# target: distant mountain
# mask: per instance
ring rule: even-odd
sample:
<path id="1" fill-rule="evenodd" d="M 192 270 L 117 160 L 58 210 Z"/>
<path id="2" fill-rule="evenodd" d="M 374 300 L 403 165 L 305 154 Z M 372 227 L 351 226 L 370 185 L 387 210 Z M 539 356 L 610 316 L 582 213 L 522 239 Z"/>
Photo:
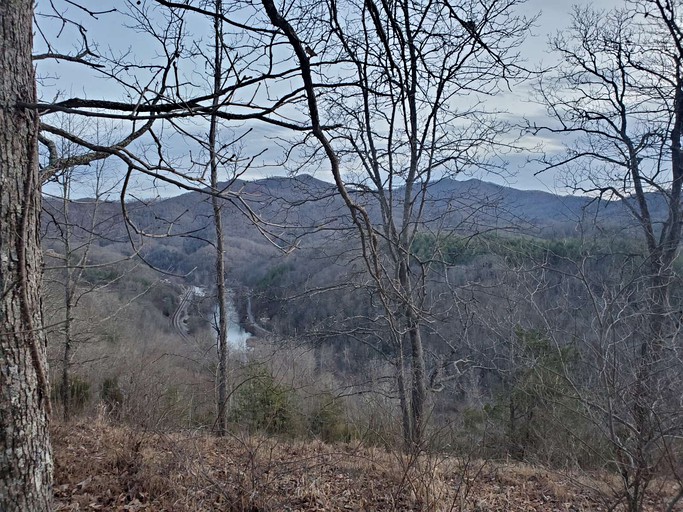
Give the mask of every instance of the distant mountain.
<path id="1" fill-rule="evenodd" d="M 274 177 L 251 181 L 237 180 L 224 186 L 230 193 L 223 203 L 224 228 L 228 247 L 227 257 L 234 268 L 247 267 L 264 258 L 274 257 L 276 245 L 294 244 L 305 234 L 311 245 L 324 246 L 326 241 L 337 244 L 340 236 L 338 229 L 351 226 L 350 215 L 334 185 L 307 175 L 294 177 Z M 463 181 L 444 179 L 431 184 L 427 191 L 424 217 L 425 229 L 456 229 L 462 233 L 491 228 L 511 228 L 516 232 L 546 237 L 572 237 L 583 219 L 583 229 L 589 229 L 597 219 L 603 227 L 621 227 L 634 221 L 627 209 L 628 203 L 620 201 L 598 201 L 588 197 L 555 195 L 547 192 L 520 190 L 474 179 Z M 131 254 L 131 238 L 137 250 L 154 265 L 180 273 L 193 271 L 198 276 L 212 272 L 211 242 L 214 238 L 210 196 L 196 192 L 189 192 L 178 196 L 147 201 L 132 201 L 126 205 L 126 214 L 133 227 L 126 227 L 120 204 L 114 202 L 95 205 L 92 201 L 80 200 L 69 205 L 73 222 L 87 228 L 76 232 L 85 238 L 93 217 L 96 221 L 93 229 L 103 237 L 96 244 L 112 253 Z M 46 197 L 44 218 L 45 246 L 59 251 L 59 231 L 53 221 L 60 218 L 61 202 Z M 359 201 L 367 204 L 370 215 L 379 220 L 380 210 L 372 203 L 373 192 L 352 191 Z M 652 194 L 648 198 L 655 218 L 662 218 L 667 210 L 662 196 Z M 397 189 L 394 196 L 402 197 L 404 189 Z M 397 207 L 393 215 L 400 218 L 401 208 Z"/>

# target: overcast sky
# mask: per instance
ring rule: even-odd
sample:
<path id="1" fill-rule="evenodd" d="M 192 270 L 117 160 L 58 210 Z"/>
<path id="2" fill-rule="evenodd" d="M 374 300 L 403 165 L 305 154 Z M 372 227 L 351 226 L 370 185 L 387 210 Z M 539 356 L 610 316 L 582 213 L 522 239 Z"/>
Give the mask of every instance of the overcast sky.
<path id="1" fill-rule="evenodd" d="M 522 50 L 522 54 L 532 66 L 551 66 L 555 61 L 552 54 L 548 50 L 548 38 L 563 30 L 571 23 L 570 17 L 573 6 L 589 4 L 598 9 L 608 9 L 625 5 L 623 0 L 595 0 L 588 2 L 575 2 L 559 0 L 527 0 L 525 11 L 531 16 L 538 13 L 539 17 L 533 30 L 533 35 L 526 40 Z M 512 176 L 505 180 L 498 178 L 493 180 L 522 189 L 537 189 L 554 192 L 568 193 L 568 189 L 564 187 L 562 177 L 554 173 L 546 173 L 536 176 L 539 167 L 532 164 L 526 164 L 527 154 L 510 158 Z M 543 115 L 544 111 L 540 106 L 530 102 L 526 88 L 522 88 L 513 92 L 513 96 L 516 101 L 510 104 L 509 110 L 515 115 L 533 117 Z"/>
<path id="2" fill-rule="evenodd" d="M 553 62 L 552 55 L 547 53 L 548 37 L 568 25 L 573 3 L 560 0 L 527 0 L 523 12 L 530 16 L 540 14 L 532 35 L 526 42 L 521 52 L 530 67 L 534 67 L 543 63 L 547 65 Z M 113 85 L 101 79 L 92 79 L 77 67 L 61 62 L 58 67 L 41 63 L 39 67 L 39 74 L 43 76 L 42 94 L 49 100 L 59 90 L 63 96 L 80 96 L 84 94 L 91 98 L 108 96 L 107 89 Z M 505 177 L 481 175 L 475 177 L 519 188 L 566 192 L 557 176 L 549 173 L 535 176 L 538 166 L 524 164 L 529 155 L 515 155 L 510 157 L 509 175 Z M 87 23 L 93 27 L 91 37 L 98 36 L 101 49 L 105 45 L 124 50 L 135 43 L 133 32 L 122 28 L 119 23 L 111 23 L 109 19 L 120 21 L 120 17 L 104 16 L 98 22 L 88 19 Z M 274 165 L 280 153 L 265 132 L 245 139 L 243 153 L 248 154 L 258 153 L 267 146 L 272 149 L 259 160 L 263 167 L 252 172 L 252 178 L 280 174 L 280 168 Z M 529 102 L 528 88 L 522 87 L 496 101 L 503 101 L 513 117 L 525 115 L 533 117 L 542 113 L 542 108 Z M 593 0 L 593 6 L 604 9 L 624 4 L 619 0 Z M 119 3 L 113 0 L 102 0 L 97 3 L 97 8 L 104 10 Z M 41 47 L 39 34 L 35 40 L 39 52 Z M 45 0 L 39 0 L 39 10 L 46 4 Z M 163 194 L 178 193 L 168 188 Z M 268 128 L 267 133 L 274 134 L 273 130 Z M 327 179 L 323 173 L 318 178 Z M 149 52 L 159 51 L 150 47 Z M 65 38 L 62 34 L 62 45 Z M 143 191 L 141 195 L 149 195 Z M 58 75 L 59 79 L 51 78 Z"/>

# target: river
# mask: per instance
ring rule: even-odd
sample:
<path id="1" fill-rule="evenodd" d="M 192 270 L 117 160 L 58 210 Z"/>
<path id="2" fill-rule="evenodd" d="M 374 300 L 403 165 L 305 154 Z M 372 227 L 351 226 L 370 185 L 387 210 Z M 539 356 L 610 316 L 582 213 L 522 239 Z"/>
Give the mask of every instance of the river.
<path id="1" fill-rule="evenodd" d="M 250 332 L 245 331 L 240 324 L 239 319 L 234 302 L 234 294 L 231 290 L 227 290 L 227 296 L 226 305 L 228 313 L 228 344 L 230 349 L 237 351 L 247 351 L 247 346 L 246 341 L 252 336 Z M 212 323 L 216 325 L 218 317 L 218 306 L 216 305 L 214 309 L 214 320 Z"/>

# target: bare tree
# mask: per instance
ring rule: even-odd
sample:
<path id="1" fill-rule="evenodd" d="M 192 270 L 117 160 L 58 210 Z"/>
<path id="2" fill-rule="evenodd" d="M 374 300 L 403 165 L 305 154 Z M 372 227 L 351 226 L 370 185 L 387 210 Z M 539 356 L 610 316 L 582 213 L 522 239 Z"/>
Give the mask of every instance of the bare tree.
<path id="1" fill-rule="evenodd" d="M 638 296 L 640 327 L 625 338 L 624 352 L 614 362 L 629 378 L 626 410 L 607 409 L 606 421 L 620 424 L 609 433 L 629 510 L 641 510 L 645 494 L 658 460 L 660 444 L 677 433 L 669 413 L 668 389 L 673 385 L 669 356 L 678 336 L 671 293 L 676 274 L 673 265 L 681 246 L 683 165 L 680 154 L 683 125 L 683 39 L 680 22 L 680 1 L 637 0 L 627 3 L 625 8 L 607 12 L 575 7 L 570 30 L 553 41 L 553 47 L 563 59 L 556 72 L 543 77 L 537 89 L 541 99 L 556 124 L 546 126 L 529 126 L 534 133 L 559 134 L 568 141 L 566 153 L 545 158 L 546 168 L 564 167 L 569 169 L 577 189 L 609 199 L 619 199 L 635 224 L 634 230 L 642 240 L 644 259 L 637 274 L 615 297 Z M 617 301 L 593 300 L 594 304 L 609 304 L 599 324 L 613 334 Z M 635 357 L 624 357 L 631 352 Z"/>
<path id="2" fill-rule="evenodd" d="M 95 195 L 89 200 L 91 217 L 77 220 L 71 210 L 74 188 L 78 186 L 78 171 L 74 169 L 67 169 L 54 178 L 60 186 L 60 195 L 52 198 L 52 204 L 44 209 L 44 213 L 49 219 L 46 223 L 47 239 L 43 239 L 43 249 L 49 251 L 47 255 L 56 264 L 46 267 L 47 279 L 54 278 L 63 290 L 63 318 L 57 328 L 63 340 L 63 350 L 61 360 L 61 375 L 58 387 L 64 421 L 69 421 L 72 415 L 71 400 L 73 377 L 70 371 L 80 336 L 88 334 L 77 332 L 75 311 L 81 299 L 87 294 L 95 291 L 103 285 L 83 286 L 82 279 L 87 270 L 106 266 L 107 263 L 92 265 L 90 261 L 90 252 L 97 238 L 100 225 L 103 221 L 99 211 L 103 198 L 112 189 L 106 190 L 102 184 L 104 180 L 102 162 L 98 162 L 96 171 L 87 177 L 94 181 Z"/>
<path id="3" fill-rule="evenodd" d="M 218 435 L 226 435 L 227 423 L 228 378 L 227 374 L 228 348 L 228 318 L 226 290 L 225 281 L 226 277 L 224 255 L 224 236 L 222 222 L 222 211 L 219 197 L 211 196 L 216 240 L 216 284 L 218 307 L 218 402 L 216 428 Z M 219 0 L 215 0 L 214 34 L 213 89 L 214 94 L 218 93 L 222 87 L 223 55 L 224 45 L 222 27 L 223 23 L 221 17 L 223 3 Z M 219 162 L 220 154 L 218 153 L 217 140 L 218 119 L 215 113 L 218 106 L 218 96 L 214 100 L 214 111 L 210 118 L 209 142 L 211 184 L 212 190 L 218 190 L 219 186 L 218 180 Z"/>
<path id="4" fill-rule="evenodd" d="M 89 32 L 77 16 L 93 21 L 119 12 L 115 9 L 97 11 L 77 2 L 52 2 L 41 4 L 35 13 L 33 2 L 13 1 L 0 6 L 0 59 L 1 97 L 0 129 L 3 133 L 0 166 L 2 194 L 0 205 L 2 300 L 1 314 L 2 330 L 0 357 L 0 472 L 4 475 L 0 484 L 0 510 L 49 510 L 52 458 L 47 428 L 50 409 L 44 335 L 42 328 L 40 275 L 42 262 L 39 245 L 40 184 L 58 171 L 116 155 L 129 170 L 122 196 L 127 194 L 131 172 L 136 171 L 166 182 L 197 190 L 196 177 L 179 172 L 162 150 L 163 134 L 150 130 L 160 119 L 208 115 L 214 110 L 212 94 L 182 95 L 192 86 L 176 81 L 182 20 L 172 15 L 162 38 L 154 40 L 160 51 L 152 62 L 142 62 L 125 54 L 103 55 L 88 37 Z M 123 100 L 75 98 L 63 100 L 60 93 L 43 102 L 37 98 L 33 62 L 69 62 L 108 79 L 108 83 L 117 85 Z M 57 111 L 74 116 L 119 119 L 127 125 L 120 131 L 125 132 L 116 144 L 105 145 L 50 124 L 49 116 Z M 244 121 L 255 117 L 252 109 L 262 116 L 277 109 L 277 105 L 261 108 L 247 101 L 240 112 L 233 113 L 221 102 L 224 118 Z M 60 27 L 56 33 L 66 39 L 68 30 L 76 34 L 77 50 L 66 52 L 55 47 L 44 23 Z M 55 139 L 63 139 L 81 147 L 82 151 L 64 158 L 56 152 Z M 250 80 L 241 78 L 221 93 L 228 96 L 245 84 L 252 85 L 264 79 L 262 75 Z M 50 162 L 39 177 L 38 160 L 39 142 L 48 150 Z M 135 153 L 131 144 L 145 136 L 153 151 Z M 129 2 L 130 10 L 144 13 L 141 2 Z M 42 48 L 32 56 L 34 31 Z M 153 17 L 141 16 L 140 20 L 152 24 Z M 275 118 L 274 124 L 288 124 Z"/>
<path id="5" fill-rule="evenodd" d="M 276 6 L 272 0 L 262 0 L 268 17 L 290 46 L 300 66 L 312 134 L 329 163 L 338 190 L 344 200 L 361 240 L 362 255 L 378 298 L 395 352 L 396 379 L 406 446 L 419 448 L 423 446 L 426 422 L 428 382 L 423 336 L 425 323 L 430 321 L 425 284 L 431 265 L 416 259 L 412 248 L 416 236 L 429 220 L 424 216 L 425 206 L 432 199 L 430 186 L 466 170 L 499 168 L 493 155 L 507 128 L 484 105 L 484 97 L 496 95 L 501 83 L 508 85 L 525 74 L 516 64 L 516 50 L 530 22 L 513 14 L 518 1 L 473 3 L 467 2 L 307 2 L 303 4 Z M 379 221 L 373 221 L 373 211 L 379 212 Z"/>
<path id="6" fill-rule="evenodd" d="M 120 182 L 102 160 L 88 166 L 66 169 L 52 176 L 48 188 L 43 191 L 42 232 L 42 245 L 45 262 L 44 280 L 46 285 L 45 295 L 59 293 L 60 297 L 46 300 L 44 314 L 48 339 L 52 349 L 49 353 L 51 369 L 61 368 L 52 396 L 59 400 L 63 419 L 68 422 L 79 405 L 83 406 L 88 393 L 87 385 L 77 371 L 87 363 L 79 353 L 85 345 L 96 340 L 99 323 L 91 318 L 84 318 L 81 306 L 88 295 L 100 293 L 123 277 L 114 269 L 126 261 L 136 259 L 137 255 L 134 251 L 127 255 L 103 257 L 98 246 L 108 242 L 115 242 L 116 238 L 111 236 L 111 227 L 120 221 L 121 211 L 110 202 Z M 61 355 L 55 359 L 56 345 L 61 346 Z"/>
<path id="7" fill-rule="evenodd" d="M 49 169 L 43 173 L 45 179 L 67 166 L 79 165 L 111 156 L 118 158 L 128 169 L 121 191 L 121 202 L 131 241 L 138 251 L 146 237 L 157 238 L 178 235 L 172 224 L 146 231 L 135 223 L 125 204 L 136 172 L 158 181 L 211 196 L 217 256 L 216 267 L 216 285 L 219 309 L 217 398 L 218 408 L 218 431 L 224 434 L 226 421 L 225 404 L 227 397 L 227 321 L 222 206 L 227 200 L 252 221 L 261 225 L 262 232 L 273 241 L 247 201 L 229 187 L 236 177 L 248 169 L 255 156 L 239 162 L 231 150 L 250 129 L 246 128 L 229 143 L 221 134 L 222 122 L 258 119 L 277 125 L 290 125 L 278 115 L 278 101 L 272 101 L 257 93 L 263 83 L 276 77 L 281 79 L 291 72 L 285 65 L 275 72 L 268 54 L 268 43 L 262 44 L 262 39 L 269 36 L 269 30 L 253 30 L 229 16 L 236 7 L 234 3 L 226 9 L 221 1 L 207 7 L 206 2 L 184 3 L 151 0 L 146 2 L 128 2 L 125 12 L 128 21 L 139 35 L 159 47 L 159 56 L 143 55 L 144 60 L 135 59 L 135 55 L 104 55 L 96 52 L 96 47 L 86 36 L 86 27 L 51 3 L 48 9 L 48 21 L 58 19 L 67 27 L 75 27 L 83 50 L 78 52 L 76 60 L 116 83 L 129 99 L 122 101 L 82 98 L 25 106 L 40 109 L 45 120 L 56 113 L 78 118 L 102 117 L 119 120 L 131 132 L 116 144 L 103 145 L 91 141 L 90 134 L 79 135 L 43 122 L 41 140 L 50 154 Z M 208 54 L 204 40 L 192 40 L 186 29 L 186 16 L 213 28 L 213 55 Z M 81 152 L 66 158 L 57 154 L 56 147 L 62 140 L 81 148 Z M 79 5 L 88 19 L 114 15 L 114 10 L 94 11 Z M 62 59 L 64 54 L 51 48 L 50 40 L 41 33 L 49 50 L 40 59 Z M 230 182 L 219 187 L 219 172 L 233 166 Z M 247 42 L 230 45 L 228 40 L 245 34 Z M 187 149 L 184 154 L 175 148 L 178 141 Z M 197 126 L 208 126 L 208 134 L 199 132 Z M 205 70 L 210 69 L 211 81 L 204 80 Z M 209 155 L 205 163 L 196 154 Z M 223 26 L 230 26 L 234 32 L 226 33 Z M 202 61 L 207 69 L 198 69 Z"/>

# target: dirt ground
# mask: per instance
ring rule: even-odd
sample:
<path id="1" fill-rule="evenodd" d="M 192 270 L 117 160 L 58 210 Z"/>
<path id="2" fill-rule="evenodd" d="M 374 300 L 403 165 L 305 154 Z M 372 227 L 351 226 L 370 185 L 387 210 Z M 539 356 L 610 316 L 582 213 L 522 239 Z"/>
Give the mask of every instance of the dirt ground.
<path id="1" fill-rule="evenodd" d="M 52 428 L 55 463 L 54 495 L 57 511 L 111 510 L 122 511 L 382 511 L 557 511 L 568 512 L 621 510 L 612 507 L 617 481 L 608 475 L 570 475 L 517 463 L 485 462 L 445 456 L 426 456 L 412 458 L 356 443 L 328 445 L 315 441 L 306 443 L 251 436 L 235 436 L 219 439 L 197 432 L 165 434 L 140 431 L 93 422 L 88 424 L 56 425 Z M 674 491 L 666 482 L 659 482 L 653 487 L 646 506 L 647 512 L 665 511 Z"/>

